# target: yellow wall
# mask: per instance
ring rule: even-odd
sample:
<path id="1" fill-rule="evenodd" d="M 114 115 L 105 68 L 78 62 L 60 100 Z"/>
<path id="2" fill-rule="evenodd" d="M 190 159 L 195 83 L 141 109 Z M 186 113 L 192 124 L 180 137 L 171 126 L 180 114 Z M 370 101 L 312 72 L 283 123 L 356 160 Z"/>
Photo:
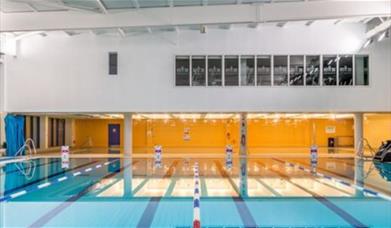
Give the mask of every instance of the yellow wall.
<path id="1" fill-rule="evenodd" d="M 316 120 L 303 120 L 281 119 L 277 122 L 270 120 L 263 120 L 250 120 L 248 126 L 248 133 L 249 137 L 248 142 L 248 147 L 308 147 L 312 145 L 312 139 L 313 123 L 315 124 L 316 136 L 315 142 L 318 146 L 323 147 L 327 146 L 327 141 L 329 137 L 339 137 L 343 136 L 349 138 L 353 142 L 353 120 L 348 119 L 334 120 L 314 119 Z M 335 126 L 336 132 L 332 134 L 327 134 L 325 130 L 326 126 Z M 345 145 L 351 144 L 348 141 Z"/>
<path id="2" fill-rule="evenodd" d="M 79 147 L 86 144 L 90 137 L 92 142 L 92 147 L 108 147 L 108 124 L 120 124 L 121 146 L 123 145 L 123 120 L 111 120 L 89 119 L 80 119 L 75 121 L 75 147 Z"/>
<path id="3" fill-rule="evenodd" d="M 391 140 L 391 114 L 389 113 L 387 114 L 368 114 L 364 116 L 364 138 L 368 139 L 368 140 L 370 144 L 373 148 L 378 148 L 381 144 L 381 142 L 387 140 Z"/>
<path id="4" fill-rule="evenodd" d="M 211 121 L 207 122 L 200 120 L 195 121 L 191 120 L 184 121 L 180 120 L 170 120 L 166 121 L 162 120 L 135 120 L 133 127 L 134 132 L 133 145 L 135 147 L 139 147 L 152 146 L 156 144 L 159 144 L 165 147 L 220 147 L 225 145 L 225 124 L 226 120 L 217 120 L 215 123 Z M 190 140 L 184 140 L 185 127 L 189 129 Z"/>
<path id="5" fill-rule="evenodd" d="M 134 120 L 133 125 L 133 148 L 152 148 L 154 145 L 159 144 L 167 148 L 197 148 L 210 147 L 221 148 L 228 144 L 238 147 L 239 139 L 239 125 L 238 120 L 210 120 L 206 121 L 202 120 L 189 120 L 185 121 L 181 120 Z M 316 126 L 316 144 L 321 147 L 327 146 L 327 138 L 331 137 L 348 136 L 349 142 L 345 144 L 352 144 L 353 138 L 353 120 L 349 119 L 335 120 L 325 120 L 321 119 L 313 120 L 286 120 L 282 119 L 278 122 L 263 119 L 261 120 L 249 120 L 248 127 L 248 147 L 307 147 L 311 145 L 312 129 L 312 123 L 314 122 Z M 80 146 L 86 142 L 90 136 L 93 143 L 92 147 L 108 147 L 108 124 L 113 123 L 121 124 L 121 147 L 123 144 L 123 120 L 75 120 L 76 146 Z M 336 134 L 326 134 L 325 130 L 326 126 L 336 126 Z M 184 140 L 184 134 L 185 128 L 189 128 L 190 140 Z"/>

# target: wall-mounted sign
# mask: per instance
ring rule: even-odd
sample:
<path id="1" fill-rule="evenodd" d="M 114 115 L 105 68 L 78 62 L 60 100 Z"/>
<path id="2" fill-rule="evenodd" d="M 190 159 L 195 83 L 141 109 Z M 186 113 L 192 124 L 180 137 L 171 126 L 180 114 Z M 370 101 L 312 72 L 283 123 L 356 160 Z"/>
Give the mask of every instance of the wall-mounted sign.
<path id="1" fill-rule="evenodd" d="M 62 146 L 61 149 L 61 167 L 64 169 L 68 169 L 69 167 L 69 146 Z"/>
<path id="2" fill-rule="evenodd" d="M 185 141 L 189 141 L 191 139 L 190 132 L 190 128 L 186 127 L 185 129 L 184 127 L 184 133 L 183 140 Z"/>
<path id="3" fill-rule="evenodd" d="M 325 129 L 326 134 L 335 134 L 336 132 L 336 127 L 334 126 L 326 126 Z"/>

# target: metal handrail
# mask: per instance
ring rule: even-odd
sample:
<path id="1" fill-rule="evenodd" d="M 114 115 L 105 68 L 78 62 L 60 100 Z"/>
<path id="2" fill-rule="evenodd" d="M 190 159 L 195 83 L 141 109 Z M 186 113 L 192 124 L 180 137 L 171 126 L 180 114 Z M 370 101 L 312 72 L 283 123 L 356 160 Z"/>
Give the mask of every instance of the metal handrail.
<path id="1" fill-rule="evenodd" d="M 375 150 L 370 144 L 368 140 L 369 139 L 363 138 L 359 141 L 359 142 L 357 154 L 360 158 L 364 158 L 364 149 L 367 147 L 368 148 L 370 153 L 371 153 L 371 157 L 373 157 L 374 156 L 376 151 Z"/>
<path id="2" fill-rule="evenodd" d="M 16 168 L 24 175 L 26 179 L 31 180 L 34 176 L 36 168 L 36 164 L 33 160 L 27 159 L 24 160 L 20 162 L 16 163 L 15 164 Z M 29 152 L 26 156 L 31 156 L 37 154 L 34 140 L 30 138 L 28 138 L 21 147 L 15 154 L 15 156 L 21 156 L 23 152 L 27 148 Z"/>

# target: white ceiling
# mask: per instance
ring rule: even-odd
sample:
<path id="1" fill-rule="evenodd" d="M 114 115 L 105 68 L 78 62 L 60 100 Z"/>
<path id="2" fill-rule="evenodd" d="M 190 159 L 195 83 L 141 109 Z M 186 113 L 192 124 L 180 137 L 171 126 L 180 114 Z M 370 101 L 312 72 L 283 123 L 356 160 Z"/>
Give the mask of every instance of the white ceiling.
<path id="1" fill-rule="evenodd" d="M 331 20 L 338 24 L 348 22 L 370 24 L 373 28 L 391 19 L 391 0 L 376 1 L 372 0 L 352 0 L 348 1 L 330 0 L 0 0 L 0 32 L 12 34 L 17 37 L 28 33 L 40 31 L 40 35 L 53 31 L 63 31 L 67 35 L 72 36 L 88 32 L 95 35 L 114 34 L 123 37 L 150 33 L 177 32 L 184 30 L 200 30 L 201 27 L 206 26 L 210 29 L 222 29 L 243 28 L 256 29 L 262 26 L 269 25 L 283 27 L 287 24 L 300 23 L 304 26 L 311 26 L 316 25 L 317 20 Z"/>
<path id="2" fill-rule="evenodd" d="M 60 11 L 69 10 L 74 10 L 78 11 L 80 10 L 100 12 L 103 6 L 107 11 L 139 9 L 148 8 L 176 7 L 197 6 L 225 5 L 242 4 L 259 4 L 291 2 L 329 1 L 336 1 L 334 0 L 0 0 L 0 11 L 4 13 L 36 12 Z"/>

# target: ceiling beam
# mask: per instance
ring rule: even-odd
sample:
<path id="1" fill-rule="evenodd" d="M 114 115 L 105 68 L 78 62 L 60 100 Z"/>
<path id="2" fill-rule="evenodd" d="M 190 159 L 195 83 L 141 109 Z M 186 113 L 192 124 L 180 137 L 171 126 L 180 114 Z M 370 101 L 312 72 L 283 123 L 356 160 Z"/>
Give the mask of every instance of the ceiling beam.
<path id="1" fill-rule="evenodd" d="M 382 32 L 390 28 L 391 28 L 391 19 L 388 20 L 383 22 L 374 28 L 366 32 L 366 38 L 369 39 L 381 32 Z"/>
<path id="2" fill-rule="evenodd" d="M 327 20 L 327 19 L 336 20 L 361 17 L 379 17 L 388 15 L 391 10 L 391 5 L 384 3 L 390 1 L 361 1 L 357 2 L 349 1 L 312 1 L 308 2 L 296 2 L 250 5 L 252 4 L 206 6 L 182 7 L 150 8 L 146 9 L 142 8 L 136 11 L 131 11 L 121 12 L 114 14 L 82 14 L 78 12 L 44 12 L 36 13 L 30 12 L 6 14 L 0 12 L 0 32 L 27 31 L 36 31 L 94 29 L 100 29 L 134 27 L 186 26 L 193 25 L 247 24 L 260 22 L 267 23 L 274 23 L 294 21 Z M 171 20 L 158 20 L 158 18 L 168 18 Z M 199 17 L 200 13 L 204 16 Z"/>
<path id="3" fill-rule="evenodd" d="M 30 4 L 39 4 L 45 6 L 52 7 L 56 8 L 69 10 L 81 12 L 87 12 L 91 13 L 92 12 L 96 13 L 97 12 L 92 9 L 90 9 L 85 7 L 79 6 L 81 7 L 77 7 L 66 5 L 56 1 L 46 0 L 14 0 L 12 1 L 21 3 Z"/>

